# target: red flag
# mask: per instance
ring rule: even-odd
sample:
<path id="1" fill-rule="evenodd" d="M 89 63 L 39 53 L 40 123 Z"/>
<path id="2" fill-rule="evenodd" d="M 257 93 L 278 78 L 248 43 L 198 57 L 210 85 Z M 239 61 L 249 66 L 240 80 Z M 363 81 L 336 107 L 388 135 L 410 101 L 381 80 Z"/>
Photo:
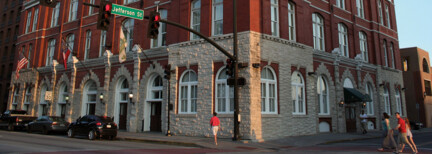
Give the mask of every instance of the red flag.
<path id="1" fill-rule="evenodd" d="M 67 69 L 67 64 L 68 58 L 70 54 L 71 51 L 69 49 L 65 41 L 64 40 L 63 38 L 62 41 L 62 50 L 64 65 L 65 69 Z"/>
<path id="2" fill-rule="evenodd" d="M 16 74 L 17 80 L 19 77 L 19 73 L 20 69 L 22 69 L 28 62 L 27 58 L 25 58 L 20 52 L 19 55 L 19 59 L 17 65 Z"/>

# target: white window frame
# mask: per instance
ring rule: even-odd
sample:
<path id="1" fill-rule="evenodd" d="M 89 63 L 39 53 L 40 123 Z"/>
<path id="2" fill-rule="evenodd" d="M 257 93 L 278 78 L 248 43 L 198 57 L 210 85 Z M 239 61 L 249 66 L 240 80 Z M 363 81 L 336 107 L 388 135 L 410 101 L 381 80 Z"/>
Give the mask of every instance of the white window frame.
<path id="1" fill-rule="evenodd" d="M 364 13 L 364 5 L 363 0 L 356 0 L 357 12 L 357 14 L 359 17 L 364 19 L 365 18 Z"/>
<path id="2" fill-rule="evenodd" d="M 55 7 L 52 12 L 51 21 L 51 27 L 54 27 L 58 25 L 58 21 L 59 13 L 60 3 L 57 3 Z"/>
<path id="3" fill-rule="evenodd" d="M 29 10 L 27 14 L 27 18 L 25 32 L 26 33 L 30 32 L 31 16 L 32 18 L 32 11 Z"/>
<path id="4" fill-rule="evenodd" d="M 401 97 L 400 93 L 398 89 L 396 89 L 395 92 L 396 107 L 396 111 L 400 113 L 401 116 L 403 116 L 402 108 L 402 104 Z"/>
<path id="5" fill-rule="evenodd" d="M 43 85 L 41 88 L 40 96 L 39 100 L 39 104 L 38 115 L 39 117 L 43 115 L 43 113 L 46 109 L 46 107 L 47 103 L 45 99 L 45 95 L 47 90 L 47 85 Z"/>
<path id="6" fill-rule="evenodd" d="M 386 17 L 387 23 L 387 27 L 390 28 L 391 28 L 390 16 L 389 9 L 388 5 L 386 3 L 385 7 Z"/>
<path id="7" fill-rule="evenodd" d="M 90 55 L 89 56 L 91 44 L 91 32 L 92 31 L 88 30 L 86 32 L 86 38 L 85 47 L 84 60 L 89 59 Z"/>
<path id="8" fill-rule="evenodd" d="M 152 77 L 150 81 L 151 81 L 148 88 L 148 96 L 146 101 L 153 102 L 159 102 L 163 100 L 163 80 L 161 76 L 157 75 L 156 75 Z M 158 94 L 160 98 L 155 98 L 154 95 L 155 93 L 159 93 Z M 154 85 L 158 82 L 160 83 L 160 85 Z M 161 81 L 157 81 L 158 80 L 159 80 Z"/>
<path id="9" fill-rule="evenodd" d="M 58 101 L 57 105 L 56 114 L 57 116 L 61 116 L 62 112 L 62 105 L 65 105 L 66 103 L 65 97 L 68 96 L 68 88 L 66 84 L 67 83 L 62 83 L 60 86 L 58 94 Z"/>
<path id="10" fill-rule="evenodd" d="M 319 115 L 330 115 L 330 110 L 329 93 L 329 88 L 327 80 L 322 76 L 319 76 L 317 82 L 317 96 L 319 104 Z"/>
<path id="11" fill-rule="evenodd" d="M 336 6 L 344 10 L 345 10 L 345 0 L 336 0 Z"/>
<path id="12" fill-rule="evenodd" d="M 74 50 L 73 52 L 74 46 L 75 37 L 74 34 L 70 34 L 67 36 L 67 40 L 66 41 L 68 42 L 66 42 L 69 49 L 73 54 Z M 68 58 L 68 62 L 72 62 L 73 58 L 72 60 L 72 56 L 69 56 Z"/>
<path id="13" fill-rule="evenodd" d="M 296 5 L 291 2 L 288 2 L 288 32 L 289 30 L 288 35 L 288 39 L 294 41 L 296 41 L 296 26 L 295 9 Z"/>
<path id="14" fill-rule="evenodd" d="M 130 86 L 129 82 L 126 78 L 122 77 L 124 78 L 119 79 L 116 85 L 116 90 L 115 95 L 116 99 L 115 100 L 114 115 L 114 121 L 117 123 L 119 123 L 120 119 L 118 115 L 120 115 L 121 110 L 120 112 L 121 104 L 124 103 L 128 103 L 129 101 L 129 97 L 130 89 L 129 91 Z M 122 96 L 123 94 L 124 98 L 123 100 Z"/>
<path id="15" fill-rule="evenodd" d="M 383 95 L 384 101 L 384 108 L 386 113 L 391 114 L 391 107 L 390 103 L 389 92 L 387 87 L 384 87 L 384 91 Z"/>
<path id="16" fill-rule="evenodd" d="M 305 88 L 304 81 L 303 77 L 300 72 L 296 71 L 292 73 L 291 79 L 291 83 L 292 89 L 291 87 L 292 93 L 291 91 L 292 96 L 293 108 L 293 115 L 306 115 L 306 109 L 305 92 Z M 293 79 L 296 76 L 300 78 L 301 82 L 302 83 L 295 83 Z M 303 100 L 299 101 L 298 97 L 294 97 L 297 96 L 301 93 L 302 99 Z"/>
<path id="17" fill-rule="evenodd" d="M 127 4 L 139 1 L 137 0 L 123 0 L 123 4 Z"/>
<path id="18" fill-rule="evenodd" d="M 30 43 L 29 47 L 28 51 L 29 49 L 27 56 L 28 59 L 27 68 L 30 68 L 30 63 L 32 60 L 31 54 L 33 49 L 32 43 L 31 45 Z"/>
<path id="19" fill-rule="evenodd" d="M 201 0 L 195 0 L 191 2 L 191 15 L 190 20 L 191 20 L 190 24 L 191 28 L 192 29 L 196 31 L 200 32 L 200 28 L 201 8 Z M 190 33 L 190 40 L 194 40 L 199 39 L 201 38 L 199 36 L 192 33 Z M 195 6 L 198 5 L 199 3 L 199 6 Z M 195 20 L 196 19 L 198 20 Z"/>
<path id="20" fill-rule="evenodd" d="M 134 19 L 127 19 L 123 22 L 122 26 L 123 25 L 121 29 L 122 29 L 126 39 L 127 43 L 126 52 L 132 51 L 131 50 L 133 45 L 134 29 Z"/>
<path id="21" fill-rule="evenodd" d="M 367 115 L 374 115 L 374 94 L 371 84 L 367 83 L 365 87 L 365 93 L 369 95 L 371 99 L 371 101 L 370 102 L 366 102 L 366 111 Z"/>
<path id="22" fill-rule="evenodd" d="M 93 7 L 89 6 L 88 5 L 89 10 L 88 15 L 89 16 L 93 14 Z M 89 0 L 90 5 L 91 4 L 95 4 L 95 0 Z"/>
<path id="23" fill-rule="evenodd" d="M 29 108 L 31 100 L 30 101 L 31 97 L 32 94 L 31 93 L 32 88 L 31 87 L 27 87 L 26 89 L 24 101 L 23 110 L 27 111 L 27 114 L 31 113 L 29 112 Z"/>
<path id="24" fill-rule="evenodd" d="M 56 40 L 54 39 L 50 39 L 48 42 L 47 52 L 46 65 L 47 66 L 52 65 L 54 53 L 55 52 L 55 48 Z"/>
<path id="25" fill-rule="evenodd" d="M 277 87 L 277 79 L 276 74 L 272 68 L 268 66 L 265 66 L 261 71 L 261 113 L 264 114 L 278 114 L 278 99 L 277 92 L 278 94 Z M 272 77 L 272 78 L 268 76 L 269 75 L 273 76 Z M 271 99 L 274 99 L 272 103 Z M 273 98 L 272 97 L 271 95 L 273 95 Z M 271 74 L 266 74 L 269 73 Z"/>
<path id="26" fill-rule="evenodd" d="M 69 14 L 68 21 L 70 22 L 77 19 L 78 4 L 78 0 L 72 0 L 70 1 Z"/>
<path id="27" fill-rule="evenodd" d="M 222 35 L 223 33 L 223 0 L 213 0 L 212 3 L 212 36 Z M 218 6 L 219 8 L 220 6 L 222 10 L 221 12 L 217 11 Z M 216 27 L 216 23 L 219 23 L 220 21 L 220 27 Z M 216 19 L 216 15 L 217 16 L 219 15 L 221 18 Z M 217 32 L 218 29 L 220 29 L 220 33 L 219 31 Z"/>
<path id="28" fill-rule="evenodd" d="M 100 42 L 99 53 L 99 57 L 102 57 L 103 56 L 105 51 L 106 37 L 107 31 L 103 30 L 101 30 Z"/>
<path id="29" fill-rule="evenodd" d="M 190 70 L 186 70 L 182 75 L 180 79 L 179 90 L 179 106 L 178 113 L 181 114 L 196 114 L 197 112 L 197 97 L 193 98 L 192 91 L 192 87 L 195 87 L 195 94 L 193 95 L 197 96 L 198 86 L 198 77 L 196 73 L 194 71 Z M 191 81 L 190 78 L 190 76 L 192 72 L 196 77 L 197 80 L 195 81 Z M 188 76 L 187 77 L 190 79 L 186 82 L 183 82 L 183 78 L 184 78 L 187 76 L 185 75 L 190 75 Z M 186 103 L 186 111 L 182 111 L 183 103 Z M 193 111 L 193 101 L 195 101 L 194 106 L 195 104 L 195 111 Z M 184 93 L 185 91 L 186 98 L 182 98 L 182 96 Z M 185 102 L 183 102 L 183 99 L 186 99 Z M 185 88 L 185 90 L 181 90 L 184 88 Z"/>
<path id="30" fill-rule="evenodd" d="M 14 91 L 13 99 L 12 104 L 12 105 L 16 105 L 17 106 L 19 102 L 19 94 L 20 88 L 18 88 L 16 87 Z"/>
<path id="31" fill-rule="evenodd" d="M 378 5 L 377 3 L 378 7 L 378 14 L 381 26 L 382 25 L 384 25 L 384 22 L 382 10 L 382 5 L 381 0 L 379 0 L 377 1 Z"/>
<path id="32" fill-rule="evenodd" d="M 226 73 L 227 69 L 224 67 L 218 71 L 216 78 L 215 87 L 215 111 L 218 113 L 224 114 L 233 113 L 234 109 L 234 99 L 233 92 L 234 88 L 231 86 L 227 85 L 227 80 L 228 76 Z"/>
<path id="33" fill-rule="evenodd" d="M 363 61 L 368 62 L 368 54 L 367 39 L 367 35 L 363 32 L 359 32 L 360 53 L 361 51 Z"/>
<path id="34" fill-rule="evenodd" d="M 385 66 L 388 67 L 389 66 L 388 63 L 387 46 L 387 43 L 385 39 L 383 42 L 383 47 L 385 62 Z"/>
<path id="35" fill-rule="evenodd" d="M 89 108 L 90 104 L 96 104 L 98 96 L 97 94 L 98 92 L 98 87 L 96 83 L 97 82 L 92 81 L 88 81 L 85 85 L 84 89 L 82 105 L 81 110 L 81 116 L 88 115 L 89 113 Z M 94 95 L 95 99 L 94 101 L 90 101 L 89 98 L 90 95 Z M 90 89 L 93 84 L 96 88 L 96 90 L 92 90 Z"/>
<path id="36" fill-rule="evenodd" d="M 39 14 L 39 8 L 36 8 L 35 11 L 33 18 L 32 29 L 32 31 L 36 31 L 37 30 L 37 26 Z"/>
<path id="37" fill-rule="evenodd" d="M 390 45 L 390 50 L 389 48 L 392 60 L 391 58 L 392 69 L 393 68 L 395 68 L 395 62 L 394 47 L 393 42 L 391 42 Z"/>
<path id="38" fill-rule="evenodd" d="M 324 21 L 320 14 L 314 13 L 312 14 L 313 28 L 313 33 L 314 45 L 314 49 L 322 51 L 325 51 L 325 45 L 324 28 Z"/>
<path id="39" fill-rule="evenodd" d="M 279 17 L 278 0 L 270 0 L 271 14 L 271 35 L 274 36 L 279 37 Z"/>
<path id="40" fill-rule="evenodd" d="M 159 33 L 158 34 L 158 38 L 156 39 L 151 39 L 151 48 L 155 48 L 159 47 L 166 46 L 166 24 L 161 22 L 160 21 L 160 25 L 158 29 Z M 159 10 L 161 20 L 162 19 L 167 19 L 167 10 L 163 9 L 161 9 L 162 10 Z"/>
<path id="41" fill-rule="evenodd" d="M 339 46 L 341 55 L 347 57 L 349 57 L 349 50 L 348 33 L 348 29 L 344 24 L 340 23 L 338 25 Z"/>

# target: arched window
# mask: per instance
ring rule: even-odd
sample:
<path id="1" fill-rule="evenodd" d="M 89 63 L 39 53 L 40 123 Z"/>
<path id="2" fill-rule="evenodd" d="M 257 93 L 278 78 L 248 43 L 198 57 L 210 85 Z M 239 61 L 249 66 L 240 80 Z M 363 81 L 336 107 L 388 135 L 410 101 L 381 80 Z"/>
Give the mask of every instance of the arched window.
<path id="1" fill-rule="evenodd" d="M 155 76 L 153 80 L 150 85 L 151 85 L 149 90 L 150 94 L 149 96 L 149 100 L 154 101 L 162 101 L 163 97 L 163 81 L 161 77 L 159 76 Z"/>
<path id="2" fill-rule="evenodd" d="M 271 6 L 270 5 L 271 9 L 271 34 L 274 36 L 279 36 L 279 17 L 278 4 L 278 0 L 270 0 Z"/>
<path id="3" fill-rule="evenodd" d="M 348 33 L 347 28 L 344 24 L 340 23 L 339 22 L 338 27 L 339 44 L 339 45 L 341 53 L 342 56 L 349 57 L 348 39 Z"/>
<path id="4" fill-rule="evenodd" d="M 158 37 L 157 39 L 151 39 L 151 46 L 152 48 L 164 46 L 166 45 L 166 24 L 161 22 L 160 23 Z M 159 10 L 159 11 L 161 19 L 167 19 L 167 10 L 163 9 Z"/>
<path id="5" fill-rule="evenodd" d="M 129 52 L 132 48 L 133 44 L 134 28 L 134 19 L 127 19 L 123 22 L 122 27 L 122 29 L 126 39 L 127 43 L 126 52 Z"/>
<path id="6" fill-rule="evenodd" d="M 47 115 L 47 101 L 45 99 L 46 92 L 47 90 L 47 86 L 45 85 L 44 84 L 41 88 L 40 96 L 39 101 L 39 105 L 38 114 L 39 118 L 40 116 L 44 116 Z"/>
<path id="7" fill-rule="evenodd" d="M 196 31 L 200 32 L 200 27 L 201 9 L 201 0 L 195 0 L 191 2 L 191 28 Z M 199 36 L 192 33 L 190 33 L 190 40 L 199 39 Z"/>
<path id="8" fill-rule="evenodd" d="M 385 108 L 385 112 L 389 114 L 391 114 L 391 107 L 390 103 L 389 92 L 387 87 L 384 87 L 384 93 L 383 93 Z"/>
<path id="9" fill-rule="evenodd" d="M 223 68 L 219 70 L 216 81 L 216 85 L 215 89 L 216 93 L 216 101 L 215 110 L 219 113 L 232 113 L 234 110 L 234 89 L 232 86 L 228 86 L 227 84 L 227 80 L 229 77 L 226 73 L 227 69 Z"/>
<path id="10" fill-rule="evenodd" d="M 68 95 L 68 88 L 66 84 L 64 83 L 62 83 L 59 89 L 58 95 L 58 99 L 57 112 L 56 111 L 57 116 L 60 116 L 64 118 L 65 117 L 66 105 L 66 98 Z"/>
<path id="11" fill-rule="evenodd" d="M 127 121 L 128 121 L 127 118 L 127 107 L 129 100 L 129 95 L 130 91 L 129 88 L 130 86 L 128 80 L 125 78 L 123 77 L 119 79 L 116 85 L 116 89 L 115 96 L 116 97 L 115 101 L 116 101 L 114 109 L 114 120 L 118 125 L 119 123 L 119 129 L 126 129 Z"/>
<path id="12" fill-rule="evenodd" d="M 265 114 L 277 114 L 278 110 L 277 101 L 277 81 L 276 76 L 272 68 L 270 67 L 264 67 L 262 71 L 261 72 L 261 96 L 262 113 Z"/>
<path id="13" fill-rule="evenodd" d="M 97 98 L 97 86 L 95 82 L 93 81 L 88 81 L 85 85 L 84 89 L 82 105 L 81 112 L 81 116 L 88 115 L 95 115 L 95 110 Z"/>
<path id="14" fill-rule="evenodd" d="M 191 70 L 187 70 L 189 71 L 185 71 L 181 77 L 180 82 L 180 93 L 179 91 L 180 97 L 179 95 L 180 103 L 179 107 L 180 105 L 179 113 L 185 114 L 192 113 L 196 113 L 197 109 L 197 87 L 198 81 L 197 76 L 195 72 Z"/>
<path id="15" fill-rule="evenodd" d="M 324 77 L 322 76 L 321 75 L 318 79 L 317 84 L 317 90 L 319 105 L 319 114 L 322 115 L 328 115 L 330 114 L 330 110 L 328 97 L 329 95 L 328 85 Z"/>
<path id="16" fill-rule="evenodd" d="M 423 72 L 429 73 L 429 65 L 426 59 L 427 58 L 423 58 Z"/>
<path id="17" fill-rule="evenodd" d="M 306 109 L 305 100 L 305 92 L 303 76 L 297 71 L 293 73 L 291 78 L 292 92 L 293 110 L 293 114 L 306 114 L 305 107 Z"/>
<path id="18" fill-rule="evenodd" d="M 366 102 L 366 111 L 368 112 L 365 112 L 369 115 L 373 115 L 374 113 L 374 99 L 373 101 L 374 95 L 373 90 L 371 84 L 368 83 L 366 84 L 365 93 L 368 94 L 371 99 L 371 101 L 370 102 Z"/>
<path id="19" fill-rule="evenodd" d="M 367 37 L 365 33 L 363 32 L 359 32 L 360 49 L 360 51 L 362 55 L 362 59 L 366 62 L 368 62 L 368 52 L 367 41 Z"/>
<path id="20" fill-rule="evenodd" d="M 397 112 L 399 112 L 402 117 L 403 115 L 402 104 L 400 92 L 397 88 L 395 91 L 396 108 Z"/>
<path id="21" fill-rule="evenodd" d="M 314 45 L 314 49 L 321 50 L 321 51 L 325 51 L 325 49 L 324 44 L 325 46 L 324 39 L 324 21 L 320 14 L 314 13 L 312 14 L 313 28 Z"/>
<path id="22" fill-rule="evenodd" d="M 296 21 L 295 16 L 295 4 L 291 2 L 288 2 L 288 39 L 290 40 L 294 40 L 295 42 L 296 38 L 296 27 L 295 23 L 296 25 L 295 19 Z"/>
<path id="23" fill-rule="evenodd" d="M 344 83 L 343 87 L 346 88 L 354 88 L 352 81 L 348 78 L 347 77 L 344 81 Z"/>

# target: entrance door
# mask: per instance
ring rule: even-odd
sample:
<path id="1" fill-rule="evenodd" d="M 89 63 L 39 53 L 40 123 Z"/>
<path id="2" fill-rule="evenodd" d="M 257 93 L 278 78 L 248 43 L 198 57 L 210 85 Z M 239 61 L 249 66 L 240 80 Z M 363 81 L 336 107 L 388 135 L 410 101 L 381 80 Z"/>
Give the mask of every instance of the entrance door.
<path id="1" fill-rule="evenodd" d="M 152 102 L 151 105 L 151 110 L 150 131 L 161 131 L 161 102 Z"/>
<path id="2" fill-rule="evenodd" d="M 127 113 L 127 103 L 120 103 L 119 121 L 119 129 L 125 130 L 126 129 Z"/>
<path id="3" fill-rule="evenodd" d="M 346 108 L 345 106 L 345 112 L 346 124 L 346 128 L 347 132 L 356 132 L 356 118 L 355 107 L 351 107 L 347 106 Z"/>

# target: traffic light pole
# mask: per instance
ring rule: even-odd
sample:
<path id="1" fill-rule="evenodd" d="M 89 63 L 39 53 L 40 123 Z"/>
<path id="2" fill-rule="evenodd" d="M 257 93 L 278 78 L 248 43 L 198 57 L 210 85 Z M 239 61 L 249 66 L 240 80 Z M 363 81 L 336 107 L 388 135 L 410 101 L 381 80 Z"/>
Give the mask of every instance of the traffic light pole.
<path id="1" fill-rule="evenodd" d="M 240 123 L 239 114 L 240 114 L 239 109 L 239 88 L 238 81 L 239 77 L 238 62 L 238 55 L 237 36 L 237 4 L 236 0 L 233 0 L 233 15 L 234 13 L 233 22 L 233 49 L 234 47 L 233 55 L 234 59 L 233 63 L 234 67 L 234 112 L 234 135 L 233 140 L 235 141 L 240 139 L 239 136 L 239 121 Z"/>

